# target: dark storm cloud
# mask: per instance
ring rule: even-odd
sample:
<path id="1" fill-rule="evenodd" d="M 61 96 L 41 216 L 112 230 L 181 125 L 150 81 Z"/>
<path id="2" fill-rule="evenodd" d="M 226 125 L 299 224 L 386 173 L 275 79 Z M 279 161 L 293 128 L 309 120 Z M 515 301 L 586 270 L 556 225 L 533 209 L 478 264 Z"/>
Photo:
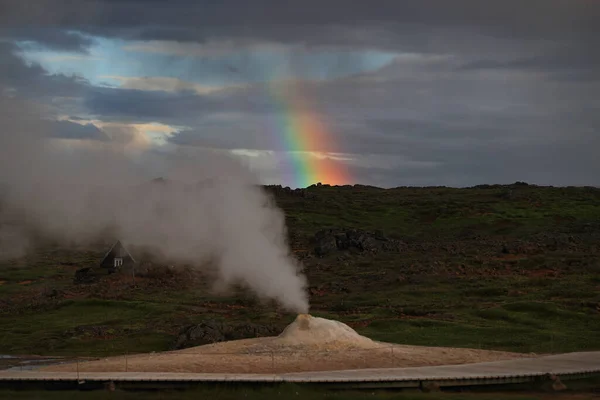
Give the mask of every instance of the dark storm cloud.
<path id="1" fill-rule="evenodd" d="M 161 40 L 204 43 L 220 39 L 236 45 L 263 41 L 311 47 L 326 46 L 392 50 L 400 53 L 398 60 L 378 70 L 316 84 L 307 84 L 315 115 L 322 116 L 332 140 L 324 146 L 308 149 L 355 154 L 356 158 L 365 157 L 349 167 L 359 182 L 386 186 L 409 185 L 446 185 L 461 186 L 495 182 L 508 183 L 519 180 L 556 184 L 599 184 L 600 157 L 595 154 L 600 146 L 600 100 L 600 51 L 600 2 L 581 0 L 484 1 L 478 0 L 385 1 L 309 0 L 293 4 L 276 0 L 238 1 L 119 1 L 97 0 L 65 1 L 12 2 L 0 15 L 1 36 L 30 41 L 56 49 L 81 51 L 91 44 L 87 38 L 73 32 L 130 40 Z M 185 146 L 271 150 L 278 131 L 267 89 L 259 85 L 203 95 L 191 92 L 168 92 L 92 87 L 76 78 L 48 74 L 40 66 L 23 64 L 14 46 L 0 42 L 0 85 L 32 98 L 77 97 L 86 111 L 107 121 L 160 122 L 192 128 L 169 137 L 170 143 Z M 388 160 L 382 166 L 375 158 Z"/>
<path id="2" fill-rule="evenodd" d="M 406 163 L 402 167 L 415 183 L 422 173 L 423 178 L 448 180 L 450 175 L 461 177 L 460 182 L 476 182 L 476 176 L 512 176 L 528 168 L 527 159 L 533 163 L 539 177 L 561 175 L 559 168 L 581 165 L 583 159 L 587 160 L 588 168 L 578 173 L 578 177 L 593 176 L 589 171 L 600 168 L 599 162 L 591 154 L 582 158 L 575 150 L 587 151 L 584 143 L 592 143 L 600 127 L 599 115 L 598 86 L 588 85 L 584 88 L 567 84 L 548 84 L 541 80 L 512 77 L 508 75 L 473 77 L 442 74 L 436 69 L 418 74 L 406 74 L 406 67 L 400 63 L 367 76 L 314 84 L 310 89 L 315 109 L 324 119 L 331 138 L 329 142 L 308 150 L 404 157 L 417 163 L 434 163 L 443 167 L 423 169 Z M 108 89 L 95 93 L 88 105 L 92 112 L 110 118 L 125 118 L 148 121 L 159 116 L 162 121 L 192 126 L 192 130 L 180 132 L 169 139 L 171 143 L 186 146 L 270 150 L 283 127 L 273 123 L 276 119 L 268 105 L 264 88 L 255 87 L 202 96 L 189 93 L 169 93 Z M 563 163 L 548 164 L 563 149 L 572 149 L 562 156 Z M 402 176 L 395 167 L 383 168 L 398 179 Z M 212 118 L 214 113 L 229 113 L 226 118 Z M 469 173 L 467 169 L 469 165 L 475 169 Z M 388 176 L 380 171 L 377 176 Z"/>
<path id="3" fill-rule="evenodd" d="M 495 70 L 534 71 L 548 73 L 550 78 L 559 79 L 570 80 L 569 76 L 574 80 L 595 80 L 600 79 L 600 52 L 594 50 L 591 45 L 576 43 L 559 46 L 551 53 L 546 52 L 513 59 L 482 59 L 471 62 L 461 66 L 457 69 L 462 71 Z M 600 36 L 595 43 L 600 44 Z"/>
<path id="4" fill-rule="evenodd" d="M 181 92 L 173 93 L 161 91 L 146 91 L 130 89 L 98 88 L 88 90 L 84 99 L 84 104 L 89 110 L 91 114 L 102 117 L 115 118 L 127 117 L 136 120 L 154 119 L 167 119 L 184 118 L 196 114 L 206 113 L 215 110 L 214 103 L 192 92 Z"/>
<path id="5" fill-rule="evenodd" d="M 600 108 L 596 106 L 568 111 L 552 117 L 541 118 L 533 124 L 521 120 L 511 121 L 510 115 L 505 116 L 503 122 L 498 118 L 480 124 L 478 129 L 467 130 L 463 133 L 452 130 L 451 124 L 445 129 L 437 129 L 439 123 L 421 126 L 413 124 L 405 125 L 403 121 L 386 121 L 384 126 L 378 125 L 381 130 L 412 133 L 392 136 L 397 142 L 390 146 L 399 154 L 416 160 L 429 161 L 435 164 L 428 168 L 422 168 L 398 165 L 387 168 L 358 167 L 353 169 L 357 177 L 386 186 L 409 185 L 433 185 L 466 186 L 488 183 L 511 183 L 517 181 L 526 181 L 530 183 L 552 185 L 600 185 L 597 174 L 600 169 L 600 161 L 596 154 L 600 144 L 600 118 L 598 112 Z"/>
<path id="6" fill-rule="evenodd" d="M 568 80 L 596 79 L 598 60 L 596 48 L 600 45 L 600 2 L 585 0 L 547 0 L 483 2 L 479 0 L 457 0 L 450 2 L 442 0 L 409 1 L 381 0 L 348 3 L 344 0 L 307 0 L 299 4 L 270 0 L 243 2 L 231 0 L 211 1 L 178 0 L 169 2 L 134 0 L 115 1 L 107 0 L 33 0 L 29 2 L 11 1 L 0 16 L 3 31 L 11 32 L 55 48 L 82 50 L 91 43 L 89 37 L 81 36 L 73 31 L 128 40 L 160 40 L 203 43 L 219 39 L 240 44 L 264 41 L 309 46 L 336 46 L 372 48 L 423 53 L 443 53 L 464 57 L 463 69 L 543 69 L 557 79 Z"/>
<path id="7" fill-rule="evenodd" d="M 0 89 L 5 89 L 13 90 L 20 96 L 34 98 L 46 98 L 66 96 L 73 96 L 81 94 L 86 82 L 76 77 L 70 77 L 58 74 L 54 75 L 49 74 L 40 65 L 34 64 L 26 64 L 18 54 L 19 50 L 14 44 L 6 42 L 0 42 Z"/>
<path id="8" fill-rule="evenodd" d="M 24 46 L 29 48 L 42 47 L 52 50 L 75 52 L 86 52 L 89 47 L 94 43 L 93 39 L 74 32 L 69 32 L 51 27 L 41 27 L 33 25 L 34 26 L 26 26 L 6 27 L 0 28 L 0 38 L 10 39 L 14 41 L 20 41 L 25 42 Z"/>
<path id="9" fill-rule="evenodd" d="M 86 94 L 84 102 L 91 114 L 112 118 L 130 118 L 141 121 L 146 120 L 159 119 L 170 122 L 196 120 L 214 113 L 242 113 L 250 116 L 269 112 L 273 110 L 273 100 L 268 88 L 261 84 L 246 87 L 226 89 L 211 94 L 198 94 L 197 92 L 185 90 L 170 92 L 155 90 L 147 90 L 112 88 L 98 88 L 90 89 Z"/>
<path id="10" fill-rule="evenodd" d="M 223 149 L 241 149 L 264 150 L 270 150 L 273 143 L 269 139 L 269 131 L 262 129 L 247 129 L 231 124 L 223 124 L 219 125 L 211 124 L 205 124 L 200 123 L 201 130 L 186 130 L 174 134 L 167 139 L 169 143 L 177 145 Z"/>
<path id="11" fill-rule="evenodd" d="M 300 3 L 283 2 L 278 0 L 262 0 L 243 2 L 234 0 L 176 1 L 163 2 L 126 0 L 122 1 L 92 0 L 68 1 L 33 0 L 29 2 L 11 2 L 0 21 L 10 25 L 40 24 L 57 28 L 81 30 L 89 33 L 129 39 L 195 41 L 201 42 L 211 38 L 234 38 L 317 44 L 366 44 L 373 46 L 382 40 L 384 45 L 403 44 L 402 38 L 411 33 L 423 32 L 440 33 L 436 29 L 477 32 L 483 35 L 514 39 L 519 38 L 553 40 L 582 40 L 599 33 L 597 21 L 600 17 L 600 6 L 596 1 L 576 0 L 547 0 L 482 2 L 478 0 L 429 0 L 413 1 L 379 0 L 349 3 L 345 0 L 307 0 Z"/>
<path id="12" fill-rule="evenodd" d="M 441 151 L 431 146 L 420 151 L 408 151 L 409 154 L 417 158 L 437 160 L 437 164 L 424 168 L 418 166 L 398 165 L 385 168 L 373 166 L 351 166 L 350 171 L 357 182 L 385 187 L 404 186 L 436 186 L 440 185 L 462 187 L 493 183 L 507 184 L 519 181 L 543 185 L 599 185 L 597 171 L 600 166 L 593 151 L 582 151 L 581 147 L 568 140 L 543 144 L 495 147 L 491 145 L 475 148 L 468 146 Z M 592 137 L 589 143 L 597 148 L 600 144 L 598 140 Z"/>
<path id="13" fill-rule="evenodd" d="M 48 136 L 53 138 L 66 139 L 86 140 L 109 141 L 110 139 L 104 132 L 94 125 L 90 123 L 83 125 L 67 121 L 52 121 L 47 122 L 48 130 Z"/>

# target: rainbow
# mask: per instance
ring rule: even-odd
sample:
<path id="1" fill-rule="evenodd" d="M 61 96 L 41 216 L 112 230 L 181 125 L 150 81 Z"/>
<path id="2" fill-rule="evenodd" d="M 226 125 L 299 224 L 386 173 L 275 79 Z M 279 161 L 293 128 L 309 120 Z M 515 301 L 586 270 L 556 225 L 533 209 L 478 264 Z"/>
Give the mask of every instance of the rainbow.
<path id="1" fill-rule="evenodd" d="M 333 160 L 321 152 L 325 150 L 331 151 L 333 145 L 333 139 L 319 115 L 310 108 L 298 81 L 270 81 L 269 86 L 269 92 L 273 100 L 275 111 L 275 125 L 273 132 L 276 140 L 279 144 L 279 150 L 288 157 L 284 160 L 282 173 L 286 180 L 292 179 L 291 185 L 301 188 L 320 182 L 324 184 L 339 185 L 348 184 L 350 180 L 346 169 L 341 162 Z"/>

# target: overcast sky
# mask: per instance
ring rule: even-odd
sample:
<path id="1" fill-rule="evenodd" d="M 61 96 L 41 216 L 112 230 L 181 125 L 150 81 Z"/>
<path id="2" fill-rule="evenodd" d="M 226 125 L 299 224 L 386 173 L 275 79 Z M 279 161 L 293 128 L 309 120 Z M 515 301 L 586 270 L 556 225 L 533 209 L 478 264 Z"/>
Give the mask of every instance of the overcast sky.
<path id="1" fill-rule="evenodd" d="M 300 158 L 325 171 L 324 165 L 346 172 L 347 182 L 389 187 L 408 185 L 468 186 L 486 183 L 511 183 L 517 181 L 555 185 L 600 185 L 600 1 L 592 0 L 409 0 L 300 0 L 118 0 L 0 0 L 0 105 L 10 101 L 33 104 L 40 110 L 50 138 L 61 143 L 114 144 L 141 152 L 167 155 L 183 151 L 190 157 L 208 149 L 235 154 L 259 174 L 263 182 L 294 186 L 300 181 L 290 160 Z M 310 137 L 316 132 L 298 129 L 300 147 L 286 144 L 285 119 L 290 112 L 322 123 L 321 141 Z M 298 109 L 273 95 L 273 86 L 282 81 L 293 82 L 292 90 L 303 98 L 304 107 Z M 161 174 L 161 165 L 144 165 L 153 174 Z M 5 139 L 15 133 L 1 127 Z M 324 171 L 317 180 L 327 183 Z"/>

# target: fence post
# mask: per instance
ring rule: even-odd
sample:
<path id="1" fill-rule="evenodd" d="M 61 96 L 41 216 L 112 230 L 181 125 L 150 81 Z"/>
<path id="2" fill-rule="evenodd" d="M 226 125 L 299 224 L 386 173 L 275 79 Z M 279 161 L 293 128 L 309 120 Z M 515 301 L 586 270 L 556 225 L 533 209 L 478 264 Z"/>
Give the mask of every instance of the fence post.
<path id="1" fill-rule="evenodd" d="M 270 352 L 271 356 L 271 360 L 272 372 L 275 373 L 275 369 L 274 356 L 274 352 L 272 351 Z"/>
<path id="2" fill-rule="evenodd" d="M 392 346 L 390 346 L 391 352 L 391 366 L 393 367 L 395 366 L 394 357 L 394 347 Z"/>
<path id="3" fill-rule="evenodd" d="M 79 372 L 79 360 L 77 356 L 76 359 L 76 364 L 77 378 L 78 383 L 80 379 Z"/>
<path id="4" fill-rule="evenodd" d="M 125 372 L 128 372 L 128 359 L 127 355 L 128 355 L 126 351 L 125 356 Z"/>

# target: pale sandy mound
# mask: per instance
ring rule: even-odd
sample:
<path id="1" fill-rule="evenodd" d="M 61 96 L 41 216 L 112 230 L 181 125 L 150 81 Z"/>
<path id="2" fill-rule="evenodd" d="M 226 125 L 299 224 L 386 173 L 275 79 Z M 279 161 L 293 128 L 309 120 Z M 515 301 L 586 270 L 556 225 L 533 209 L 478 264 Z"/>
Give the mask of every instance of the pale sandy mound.
<path id="1" fill-rule="evenodd" d="M 300 346 L 323 347 L 376 347 L 377 343 L 368 338 L 360 335 L 347 325 L 341 322 L 317 317 L 313 317 L 307 314 L 300 314 L 292 324 L 288 325 L 278 337 L 276 342 L 281 345 Z"/>
<path id="2" fill-rule="evenodd" d="M 44 369 L 54 371 L 83 371 L 109 372 L 128 371 L 151 372 L 181 372 L 248 373 L 271 373 L 374 368 L 407 367 L 469 363 L 504 360 L 532 356 L 523 354 L 495 351 L 454 348 L 414 346 L 399 345 L 377 342 L 360 335 L 348 326 L 340 322 L 301 314 L 279 336 L 224 342 L 175 351 L 167 352 L 114 357 L 84 363 L 53 366 Z"/>

